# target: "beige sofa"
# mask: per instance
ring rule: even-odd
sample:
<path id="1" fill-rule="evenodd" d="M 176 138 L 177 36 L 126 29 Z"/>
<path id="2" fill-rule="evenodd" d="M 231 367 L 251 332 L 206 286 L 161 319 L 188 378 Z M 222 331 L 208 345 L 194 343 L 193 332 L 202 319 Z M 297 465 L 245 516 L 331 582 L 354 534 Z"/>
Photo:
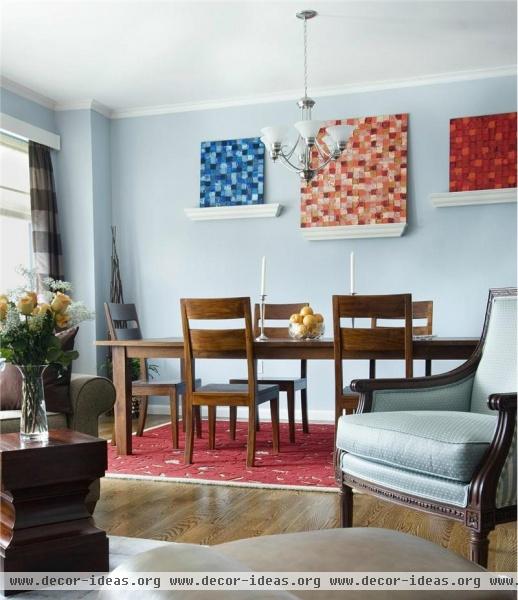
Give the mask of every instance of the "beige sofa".
<path id="1" fill-rule="evenodd" d="M 485 571 L 482 567 L 433 543 L 414 536 L 386 529 L 370 528 L 348 528 L 265 536 L 234 541 L 210 547 L 191 544 L 172 543 L 135 555 L 110 573 L 114 578 L 140 572 L 199 572 L 203 574 L 215 572 L 295 572 L 308 574 L 322 572 L 470 572 L 475 576 Z M 233 591 L 213 589 L 207 591 L 151 590 L 138 593 L 147 600 L 227 600 L 280 599 L 289 600 L 304 599 L 319 600 L 354 599 L 363 600 L 404 599 L 411 600 L 422 595 L 428 600 L 509 600 L 516 597 L 514 592 L 422 590 L 328 591 L 324 590 L 292 591 Z M 98 600 L 126 600 L 129 590 L 121 588 L 116 591 L 103 590 L 99 593 Z"/>
<path id="2" fill-rule="evenodd" d="M 71 414 L 48 412 L 48 419 L 49 429 L 59 429 L 68 428 L 97 437 L 98 433 L 98 417 L 112 408 L 115 401 L 115 390 L 111 381 L 103 377 L 88 375 L 72 375 L 70 387 L 70 398 L 73 410 Z M 0 433 L 19 432 L 20 410 L 0 410 Z M 87 505 L 92 514 L 99 496 L 99 482 L 95 482 L 91 487 L 87 500 Z"/>

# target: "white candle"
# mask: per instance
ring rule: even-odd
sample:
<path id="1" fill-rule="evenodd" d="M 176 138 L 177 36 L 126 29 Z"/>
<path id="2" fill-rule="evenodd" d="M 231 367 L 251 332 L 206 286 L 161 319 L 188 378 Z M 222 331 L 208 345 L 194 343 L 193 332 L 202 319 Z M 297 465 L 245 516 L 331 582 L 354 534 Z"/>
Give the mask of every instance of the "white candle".
<path id="1" fill-rule="evenodd" d="M 355 261 L 354 252 L 350 252 L 350 293 L 351 295 L 355 293 Z"/>
<path id="2" fill-rule="evenodd" d="M 266 258 L 264 255 L 262 258 L 261 280 L 261 295 L 264 296 L 265 294 L 265 284 L 266 264 Z"/>

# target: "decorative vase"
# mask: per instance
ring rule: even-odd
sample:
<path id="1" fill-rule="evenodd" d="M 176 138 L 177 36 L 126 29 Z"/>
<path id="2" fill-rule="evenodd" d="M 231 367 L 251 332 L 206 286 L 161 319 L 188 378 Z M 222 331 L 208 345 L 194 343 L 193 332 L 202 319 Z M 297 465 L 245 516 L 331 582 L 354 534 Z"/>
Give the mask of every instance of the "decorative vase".
<path id="1" fill-rule="evenodd" d="M 44 393 L 43 374 L 48 365 L 16 365 L 22 376 L 22 394 L 20 428 L 20 436 L 23 441 L 30 442 L 42 442 L 48 440 L 48 425 Z"/>

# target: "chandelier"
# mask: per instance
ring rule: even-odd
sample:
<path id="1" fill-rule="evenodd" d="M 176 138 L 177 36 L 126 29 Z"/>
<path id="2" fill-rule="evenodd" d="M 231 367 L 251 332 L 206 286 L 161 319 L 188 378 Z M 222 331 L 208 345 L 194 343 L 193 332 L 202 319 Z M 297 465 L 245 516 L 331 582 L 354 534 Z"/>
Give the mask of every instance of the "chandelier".
<path id="1" fill-rule="evenodd" d="M 317 16 L 317 12 L 313 10 L 305 10 L 296 14 L 296 18 L 303 20 L 304 50 L 304 95 L 297 103 L 301 113 L 301 120 L 293 124 L 299 135 L 295 141 L 290 136 L 290 128 L 283 126 L 272 126 L 261 129 L 262 136 L 261 140 L 265 146 L 274 162 L 278 161 L 289 169 L 300 174 L 301 178 L 308 182 L 329 163 L 340 158 L 345 149 L 354 126 L 340 125 L 330 126 L 325 129 L 325 134 L 320 141 L 318 135 L 323 123 L 312 119 L 312 110 L 316 102 L 307 95 L 308 84 L 307 21 Z"/>

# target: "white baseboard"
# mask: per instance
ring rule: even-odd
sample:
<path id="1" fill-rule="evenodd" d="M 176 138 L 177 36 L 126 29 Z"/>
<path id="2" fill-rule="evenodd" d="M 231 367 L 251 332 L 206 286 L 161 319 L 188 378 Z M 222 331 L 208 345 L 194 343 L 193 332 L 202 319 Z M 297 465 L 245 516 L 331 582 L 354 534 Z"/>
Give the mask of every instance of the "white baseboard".
<path id="1" fill-rule="evenodd" d="M 334 410 L 310 410 L 308 412 L 308 418 L 310 422 L 317 423 L 334 423 Z M 169 415 L 170 411 L 169 406 L 165 404 L 150 403 L 148 407 L 148 414 L 161 415 Z M 268 406 L 263 406 L 258 410 L 261 420 L 266 421 L 270 421 L 270 412 Z M 287 409 L 281 407 L 279 412 L 280 420 L 284 422 L 288 421 Z M 238 419 L 243 420 L 247 420 L 247 413 L 246 409 L 238 408 Z M 228 417 L 229 412 L 227 407 L 220 407 L 218 410 L 218 416 L 223 417 Z M 295 417 L 297 422 L 301 422 L 301 414 L 300 410 L 296 410 Z M 204 412 L 202 407 L 202 413 Z"/>

